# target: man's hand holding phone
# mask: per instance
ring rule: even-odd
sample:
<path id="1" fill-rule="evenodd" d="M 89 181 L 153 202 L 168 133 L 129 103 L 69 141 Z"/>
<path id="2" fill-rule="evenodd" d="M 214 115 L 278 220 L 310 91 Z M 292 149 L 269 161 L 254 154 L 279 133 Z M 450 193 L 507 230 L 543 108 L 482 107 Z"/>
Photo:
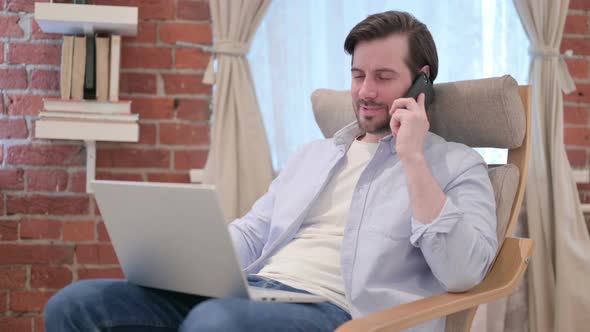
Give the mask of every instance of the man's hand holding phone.
<path id="1" fill-rule="evenodd" d="M 391 117 L 390 126 L 392 134 L 396 139 L 396 150 L 402 160 L 415 157 L 422 158 L 424 142 L 429 128 L 429 122 L 426 115 L 425 104 L 425 94 L 421 92 L 418 96 L 417 101 L 410 97 L 396 99 L 393 103 L 389 113 Z"/>

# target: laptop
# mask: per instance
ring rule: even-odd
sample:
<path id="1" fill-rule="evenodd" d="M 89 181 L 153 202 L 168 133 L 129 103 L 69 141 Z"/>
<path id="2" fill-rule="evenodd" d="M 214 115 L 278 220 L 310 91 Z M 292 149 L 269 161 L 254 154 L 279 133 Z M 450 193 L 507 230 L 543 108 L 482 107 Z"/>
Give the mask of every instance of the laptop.
<path id="1" fill-rule="evenodd" d="M 249 286 L 239 263 L 218 199 L 215 187 L 210 185 L 93 180 L 91 185 L 113 246 L 126 278 L 131 282 L 143 286 L 216 298 L 233 297 L 265 301 L 306 303 L 323 302 L 328 300 L 321 296 Z"/>

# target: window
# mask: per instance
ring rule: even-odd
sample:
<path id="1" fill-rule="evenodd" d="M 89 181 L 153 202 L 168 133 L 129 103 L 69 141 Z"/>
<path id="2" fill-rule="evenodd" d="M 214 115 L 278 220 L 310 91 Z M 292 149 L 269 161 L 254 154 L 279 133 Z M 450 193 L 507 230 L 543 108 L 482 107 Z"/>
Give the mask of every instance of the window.
<path id="1" fill-rule="evenodd" d="M 444 1 L 418 0 L 410 2 L 401 0 L 366 1 L 350 0 L 327 0 L 305 1 L 273 0 L 253 41 L 249 56 L 258 99 L 268 136 L 275 169 L 281 169 L 287 160 L 301 145 L 323 137 L 314 120 L 309 97 L 316 88 L 350 89 L 350 56 L 343 51 L 344 39 L 353 26 L 370 14 L 390 10 L 401 10 L 410 12 L 429 27 L 436 42 L 439 55 L 439 73 L 435 83 L 472 79 L 510 74 L 521 84 L 526 84 L 529 65 L 528 47 L 529 43 L 511 0 L 492 1 L 486 0 L 458 0 Z M 507 151 L 494 149 L 477 149 L 489 163 L 505 163 Z"/>

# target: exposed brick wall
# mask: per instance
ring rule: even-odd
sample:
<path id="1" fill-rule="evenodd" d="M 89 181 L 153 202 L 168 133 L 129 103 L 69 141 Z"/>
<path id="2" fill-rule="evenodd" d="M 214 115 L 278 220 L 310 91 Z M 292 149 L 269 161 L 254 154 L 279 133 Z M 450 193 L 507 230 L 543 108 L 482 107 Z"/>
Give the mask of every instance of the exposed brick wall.
<path id="1" fill-rule="evenodd" d="M 41 312 L 46 300 L 58 290 L 74 281 L 91 278 L 123 277 L 93 196 L 86 194 L 86 151 L 83 142 L 34 139 L 34 123 L 42 106 L 41 97 L 59 95 L 59 68 L 61 53 L 61 35 L 44 34 L 33 18 L 34 0 L 0 0 L 0 331 L 43 331 Z M 139 34 L 132 38 L 123 38 L 122 55 L 121 98 L 133 100 L 132 112 L 140 114 L 140 143 L 97 143 L 97 178 L 123 180 L 189 182 L 189 168 L 201 168 L 206 160 L 209 143 L 210 86 L 202 85 L 201 79 L 210 55 L 200 50 L 175 47 L 175 43 L 180 40 L 209 46 L 212 42 L 208 1 L 170 0 L 97 0 L 88 2 L 96 4 L 139 6 Z"/>
<path id="2" fill-rule="evenodd" d="M 577 91 L 565 96 L 564 119 L 564 139 L 569 160 L 573 168 L 582 169 L 589 169 L 590 137 L 590 124 L 589 120 L 590 102 L 590 14 L 590 0 L 571 0 L 567 19 L 565 25 L 561 49 L 562 53 L 570 49 L 575 53 L 573 58 L 566 60 L 570 72 L 577 86 Z M 590 203 L 590 184 L 577 184 L 580 192 L 580 198 L 583 203 Z M 590 222 L 590 214 L 585 217 Z"/>

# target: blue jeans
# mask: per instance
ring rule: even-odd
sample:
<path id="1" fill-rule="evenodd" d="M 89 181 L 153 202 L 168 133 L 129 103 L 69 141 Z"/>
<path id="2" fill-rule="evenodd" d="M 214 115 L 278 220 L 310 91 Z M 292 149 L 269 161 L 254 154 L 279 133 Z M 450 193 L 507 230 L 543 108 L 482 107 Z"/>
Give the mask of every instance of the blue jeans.
<path id="1" fill-rule="evenodd" d="M 46 305 L 44 315 L 46 332 L 82 331 L 87 332 L 119 332 L 152 331 L 157 332 L 176 331 L 331 331 L 352 318 L 347 312 L 328 302 L 309 304 L 263 302 L 237 298 L 211 298 L 149 288 L 138 286 L 123 280 L 86 280 L 69 285 L 53 296 Z M 272 280 L 269 280 L 249 275 L 248 282 L 253 286 L 307 293 Z"/>

